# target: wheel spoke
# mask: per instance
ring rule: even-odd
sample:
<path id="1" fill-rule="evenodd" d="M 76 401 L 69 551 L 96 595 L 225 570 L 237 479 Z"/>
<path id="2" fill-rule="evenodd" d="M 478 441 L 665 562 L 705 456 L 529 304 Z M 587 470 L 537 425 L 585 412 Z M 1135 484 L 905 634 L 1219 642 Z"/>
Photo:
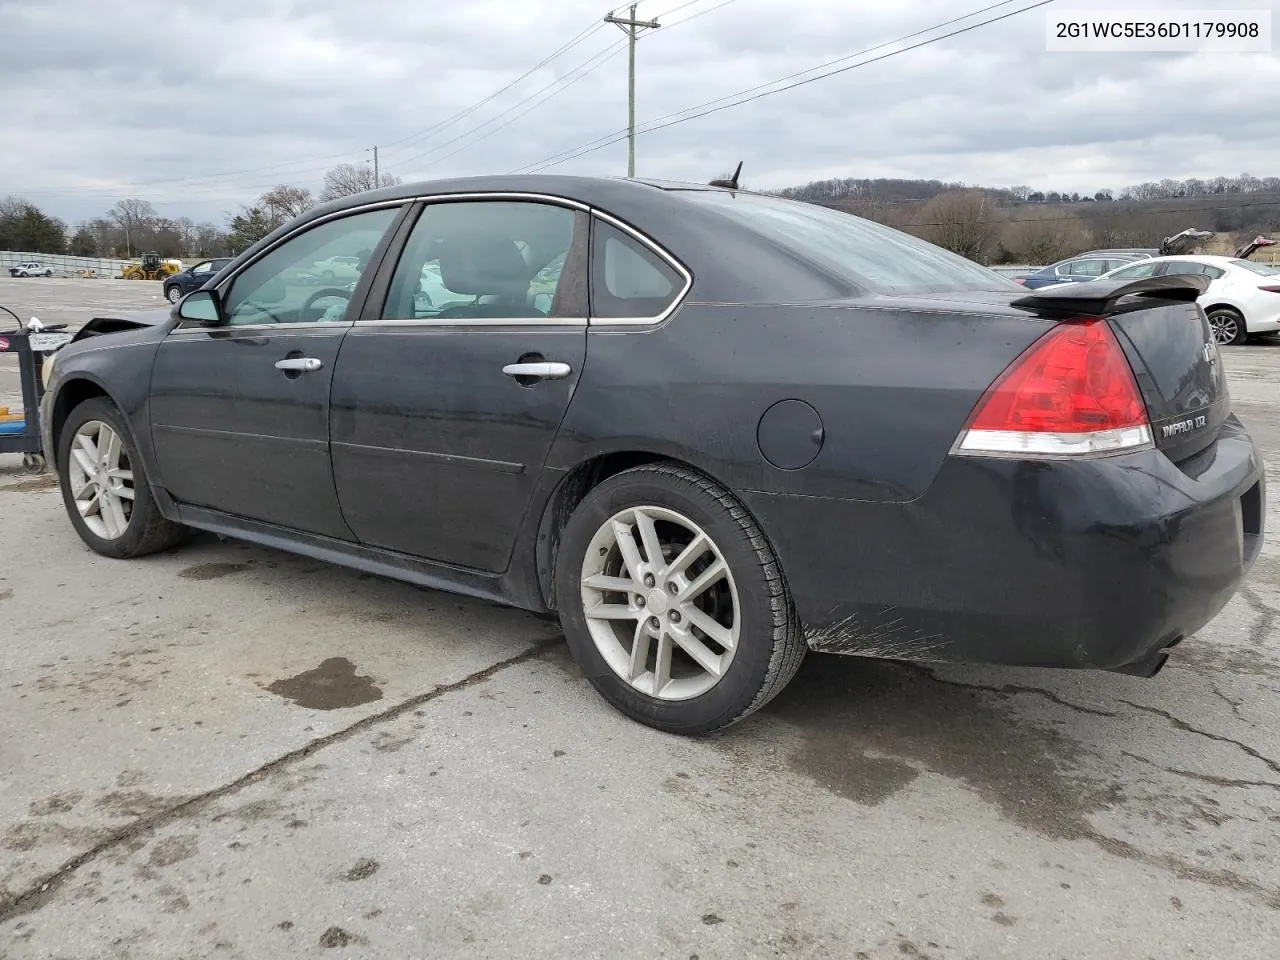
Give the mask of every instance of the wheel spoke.
<path id="1" fill-rule="evenodd" d="M 83 500 L 77 500 L 77 507 L 81 516 L 87 518 L 97 509 L 99 513 L 101 509 L 100 499 L 101 493 L 100 491 L 91 498 Z"/>
<path id="2" fill-rule="evenodd" d="M 732 649 L 733 645 L 732 631 L 716 621 L 692 604 L 681 604 L 681 611 L 691 624 L 701 630 L 710 638 L 726 650 Z"/>
<path id="3" fill-rule="evenodd" d="M 673 645 L 671 637 L 666 631 L 662 631 L 657 638 L 657 646 L 654 671 L 653 694 L 658 697 L 671 680 L 671 665 L 673 650 Z"/>
<path id="4" fill-rule="evenodd" d="M 698 533 L 684 549 L 668 566 L 665 572 L 668 576 L 684 571 L 689 565 L 710 547 L 709 541 L 703 533 Z"/>
<path id="5" fill-rule="evenodd" d="M 646 558 L 651 568 L 655 570 L 661 570 L 664 565 L 664 557 L 653 519 L 641 509 L 636 509 L 634 513 L 635 527 L 639 534 Z"/>
<path id="6" fill-rule="evenodd" d="M 95 487 L 96 483 L 91 477 L 87 476 L 77 481 L 72 482 L 78 485 L 73 486 L 72 496 L 74 500 L 79 501 L 85 498 L 85 496 L 91 489 Z"/>
<path id="7" fill-rule="evenodd" d="M 115 539 L 123 534 L 127 526 L 128 521 L 124 511 L 122 501 L 108 490 L 101 493 L 102 514 L 110 536 Z"/>
<path id="8" fill-rule="evenodd" d="M 101 458 L 105 461 L 104 466 L 108 468 L 118 468 L 120 459 L 121 445 L 120 436 L 108 427 L 104 426 L 101 431 L 105 434 L 105 446 L 102 450 Z"/>
<path id="9" fill-rule="evenodd" d="M 613 620 L 642 618 L 642 614 L 627 605 L 619 604 L 598 604 L 584 609 L 584 615 L 589 619 Z"/>
<path id="10" fill-rule="evenodd" d="M 721 674 L 721 656 L 715 653 L 693 634 L 688 632 L 678 632 L 672 634 L 674 641 L 706 672 L 718 678 Z"/>
<path id="11" fill-rule="evenodd" d="M 628 680 L 633 683 L 637 680 L 646 672 L 648 656 L 651 643 L 651 635 L 647 628 L 645 618 L 640 618 L 637 623 L 630 654 Z"/>
<path id="12" fill-rule="evenodd" d="M 612 592 L 631 593 L 636 593 L 640 591 L 640 584 L 629 578 L 609 576 L 601 574 L 596 574 L 582 579 L 582 585 L 590 589 Z"/>
<path id="13" fill-rule="evenodd" d="M 717 559 L 710 566 L 691 582 L 681 595 L 681 601 L 686 602 L 694 600 L 714 583 L 727 574 L 727 568 L 723 561 Z"/>
<path id="14" fill-rule="evenodd" d="M 122 486 L 115 488 L 111 491 L 115 496 L 124 500 L 135 501 L 135 489 L 128 487 Z"/>
<path id="15" fill-rule="evenodd" d="M 131 483 L 134 481 L 134 475 L 132 470 L 117 467 L 108 471 L 109 478 L 116 479 Z"/>
<path id="16" fill-rule="evenodd" d="M 90 478 L 96 474 L 96 463 L 95 459 L 96 449 L 90 444 L 88 449 L 82 444 L 71 449 L 71 453 L 77 467 Z M 81 436 L 78 440 L 82 441 L 86 439 Z"/>
<path id="17" fill-rule="evenodd" d="M 633 580 L 638 582 L 642 581 L 642 575 L 641 568 L 643 564 L 631 527 L 621 521 L 615 519 L 612 524 L 613 532 L 627 570 Z"/>

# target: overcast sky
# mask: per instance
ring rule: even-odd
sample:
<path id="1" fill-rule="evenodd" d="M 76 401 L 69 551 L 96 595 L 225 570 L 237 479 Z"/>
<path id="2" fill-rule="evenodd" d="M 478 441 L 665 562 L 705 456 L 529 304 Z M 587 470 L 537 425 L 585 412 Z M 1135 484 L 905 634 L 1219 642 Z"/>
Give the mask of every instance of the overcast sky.
<path id="1" fill-rule="evenodd" d="M 125 196 L 149 198 L 164 215 L 221 221 L 276 182 L 317 188 L 325 168 L 337 162 L 367 162 L 378 143 L 382 170 L 410 179 L 513 171 L 626 128 L 626 58 L 623 33 L 599 22 L 612 0 L 170 0 L 153 4 L 113 0 L 0 0 L 0 195 L 24 196 L 71 223 L 95 215 Z M 1276 54 L 1064 54 L 1045 51 L 1045 15 L 1056 8 L 1115 11 L 1116 2 L 1059 0 L 1056 4 L 742 106 L 638 137 L 639 175 L 704 180 L 745 160 L 744 181 L 767 189 L 833 176 L 922 178 L 1088 192 L 1162 177 L 1280 174 L 1280 61 Z M 638 119 L 642 124 L 928 28 L 988 5 L 984 0 L 642 0 L 639 13 L 664 23 L 638 44 Z M 554 173 L 625 174 L 624 141 L 553 167 Z M 1266 6 L 1256 0 L 1122 0 L 1125 10 Z M 504 93 L 447 126 L 430 129 L 488 97 L 584 31 L 580 42 Z M 1034 2 L 1015 0 L 977 18 L 985 19 Z"/>

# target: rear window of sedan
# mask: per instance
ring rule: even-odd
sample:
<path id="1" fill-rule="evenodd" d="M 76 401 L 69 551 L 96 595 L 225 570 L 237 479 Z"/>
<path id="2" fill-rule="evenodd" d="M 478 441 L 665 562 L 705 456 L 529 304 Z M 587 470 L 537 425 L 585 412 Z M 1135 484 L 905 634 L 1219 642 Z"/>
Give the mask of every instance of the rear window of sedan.
<path id="1" fill-rule="evenodd" d="M 1017 284 L 974 262 L 904 232 L 853 215 L 812 204 L 750 194 L 703 190 L 685 192 L 687 198 L 717 211 L 742 226 L 821 269 L 870 292 L 891 295 L 980 290 L 1020 290 Z"/>

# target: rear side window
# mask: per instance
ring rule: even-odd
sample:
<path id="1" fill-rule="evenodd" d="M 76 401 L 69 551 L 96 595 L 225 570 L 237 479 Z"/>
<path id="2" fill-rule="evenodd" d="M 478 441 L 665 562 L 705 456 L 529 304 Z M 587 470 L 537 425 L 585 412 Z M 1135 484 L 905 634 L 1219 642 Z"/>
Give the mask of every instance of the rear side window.
<path id="1" fill-rule="evenodd" d="M 592 316 L 607 319 L 659 317 L 679 297 L 685 285 L 684 277 L 649 247 L 612 225 L 597 219 L 593 227 L 592 262 Z"/>
<path id="2" fill-rule="evenodd" d="M 1065 273 L 1072 276 L 1079 276 L 1098 277 L 1108 270 L 1108 262 L 1100 259 L 1085 259 L 1071 263 Z"/>
<path id="3" fill-rule="evenodd" d="M 1109 279 L 1122 280 L 1127 280 L 1143 278 L 1153 276 L 1161 265 L 1154 262 L 1143 262 L 1115 271 Z"/>
<path id="4" fill-rule="evenodd" d="M 812 204 L 759 195 L 715 190 L 689 190 L 683 196 L 726 217 L 830 275 L 861 288 L 888 295 L 977 290 L 1016 291 L 1024 288 L 983 266 L 912 235 L 845 213 Z"/>

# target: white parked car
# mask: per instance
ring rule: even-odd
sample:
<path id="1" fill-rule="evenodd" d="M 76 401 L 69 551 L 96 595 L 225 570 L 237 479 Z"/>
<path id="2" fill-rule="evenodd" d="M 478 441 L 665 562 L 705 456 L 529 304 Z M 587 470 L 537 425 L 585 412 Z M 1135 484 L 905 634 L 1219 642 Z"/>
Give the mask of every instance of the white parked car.
<path id="1" fill-rule="evenodd" d="M 1280 331 L 1280 269 L 1252 261 L 1224 256 L 1187 255 L 1154 258 L 1112 270 L 1097 280 L 1124 280 L 1181 274 L 1204 274 L 1210 277 L 1210 286 L 1198 301 L 1207 314 L 1216 341 L 1220 344 L 1242 344 L 1252 335 Z"/>
<path id="2" fill-rule="evenodd" d="M 19 262 L 9 268 L 10 277 L 30 277 L 37 276 L 52 277 L 53 273 L 52 269 L 45 267 L 41 263 L 33 261 Z"/>

